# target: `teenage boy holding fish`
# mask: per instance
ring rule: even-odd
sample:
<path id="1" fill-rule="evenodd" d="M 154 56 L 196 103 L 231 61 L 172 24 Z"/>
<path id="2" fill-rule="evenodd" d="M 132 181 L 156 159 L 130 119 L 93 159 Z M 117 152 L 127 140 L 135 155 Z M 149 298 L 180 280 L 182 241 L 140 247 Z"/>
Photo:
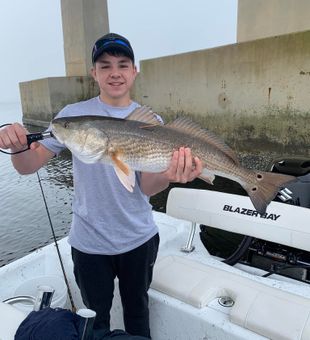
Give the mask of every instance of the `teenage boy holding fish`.
<path id="1" fill-rule="evenodd" d="M 98 163 L 86 164 L 73 156 L 74 199 L 72 224 L 69 235 L 69 242 L 72 248 L 72 257 L 74 265 L 74 274 L 84 302 L 87 307 L 96 311 L 95 328 L 110 328 L 110 311 L 112 303 L 115 277 L 118 277 L 123 310 L 125 329 L 129 334 L 150 337 L 148 301 L 148 291 L 152 278 L 153 268 L 157 254 L 159 242 L 158 229 L 153 220 L 149 197 L 167 188 L 170 182 L 178 182 L 185 183 L 194 179 L 202 173 L 202 164 L 198 158 L 194 158 L 194 167 L 191 150 L 187 148 L 181 148 L 173 153 L 170 167 L 164 173 L 135 173 L 136 183 L 133 192 L 129 192 L 120 182 L 115 173 L 113 167 Z M 88 115 L 97 115 L 121 118 L 125 118 L 140 105 L 130 99 L 130 92 L 137 74 L 132 47 L 127 39 L 119 35 L 110 33 L 97 40 L 93 48 L 92 57 L 93 65 L 92 74 L 100 89 L 100 95 L 89 100 L 66 106 L 56 117 Z M 12 162 L 17 171 L 22 174 L 28 174 L 36 171 L 64 149 L 64 145 L 51 138 L 38 143 L 32 143 L 29 151 L 12 156 Z M 0 148 L 10 148 L 12 152 L 23 150 L 27 146 L 26 129 L 21 125 L 17 123 L 0 130 Z"/>

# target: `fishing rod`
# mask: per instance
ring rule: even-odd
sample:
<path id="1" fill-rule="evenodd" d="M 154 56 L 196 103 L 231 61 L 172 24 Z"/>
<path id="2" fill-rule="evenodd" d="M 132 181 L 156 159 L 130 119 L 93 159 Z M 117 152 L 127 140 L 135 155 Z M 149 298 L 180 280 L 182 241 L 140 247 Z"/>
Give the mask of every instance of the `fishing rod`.
<path id="1" fill-rule="evenodd" d="M 26 151 L 30 149 L 30 147 L 31 143 L 42 140 L 48 138 L 54 137 L 51 131 L 46 131 L 48 132 L 31 133 L 26 135 L 27 139 L 27 147 L 26 149 L 14 152 L 9 152 L 5 151 L 2 149 L 0 149 L 0 152 L 10 155 L 18 154 Z M 0 129 L 6 126 L 12 125 L 11 123 L 7 123 L 7 124 L 0 125 Z"/>
<path id="2" fill-rule="evenodd" d="M 53 238 L 60 263 L 65 282 L 65 284 L 66 284 L 72 312 L 76 312 L 76 307 L 74 303 L 72 294 L 67 277 L 62 259 L 57 240 L 56 236 L 52 222 L 49 211 L 47 203 L 43 189 L 40 176 L 38 171 L 36 172 L 44 203 L 48 218 L 49 222 L 52 232 Z"/>
<path id="3" fill-rule="evenodd" d="M 64 279 L 66 284 L 72 312 L 76 312 L 76 307 L 74 303 L 72 294 L 67 277 L 61 256 L 55 232 L 50 215 L 47 203 L 43 189 L 42 182 L 38 171 L 36 172 L 38 181 L 43 199 L 48 218 L 49 222 L 52 232 L 54 242 L 60 263 Z M 31 143 L 42 140 L 46 138 L 50 138 L 53 137 L 52 132 L 46 131 L 48 132 L 31 133 L 26 135 L 27 139 L 27 145 L 28 145 L 27 149 L 22 150 L 15 152 L 8 152 L 1 149 L 0 148 L 0 152 L 10 155 L 18 154 L 26 151 L 30 149 Z M 13 124 L 7 123 L 9 124 L 4 124 L 0 126 L 0 128 Z"/>

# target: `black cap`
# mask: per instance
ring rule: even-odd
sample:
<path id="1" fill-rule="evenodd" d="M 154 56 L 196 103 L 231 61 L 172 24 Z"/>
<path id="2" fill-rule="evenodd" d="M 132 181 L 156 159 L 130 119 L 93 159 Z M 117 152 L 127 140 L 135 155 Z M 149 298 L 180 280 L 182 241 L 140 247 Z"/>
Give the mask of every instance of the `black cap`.
<path id="1" fill-rule="evenodd" d="M 134 63 L 134 53 L 129 41 L 127 39 L 120 35 L 113 33 L 108 33 L 97 40 L 94 45 L 92 52 L 92 60 L 93 64 L 95 63 L 99 56 L 100 56 L 105 52 L 114 51 L 118 51 L 122 52 L 126 56 L 128 56 Z"/>

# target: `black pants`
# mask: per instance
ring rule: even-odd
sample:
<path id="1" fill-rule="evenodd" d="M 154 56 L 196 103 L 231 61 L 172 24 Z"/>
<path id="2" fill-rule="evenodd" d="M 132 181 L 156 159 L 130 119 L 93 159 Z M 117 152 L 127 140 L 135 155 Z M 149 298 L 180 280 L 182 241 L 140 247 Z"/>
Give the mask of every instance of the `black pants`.
<path id="1" fill-rule="evenodd" d="M 129 252 L 117 255 L 94 255 L 83 253 L 72 247 L 72 257 L 74 265 L 74 274 L 81 293 L 84 304 L 89 308 L 96 311 L 97 315 L 95 321 L 94 328 L 110 329 L 110 311 L 112 303 L 114 288 L 114 279 L 118 276 L 120 294 L 123 307 L 123 313 L 125 329 L 129 334 L 150 337 L 148 299 L 148 290 L 152 281 L 153 269 L 157 254 L 159 243 L 159 236 L 157 233 L 154 237 L 139 247 Z"/>

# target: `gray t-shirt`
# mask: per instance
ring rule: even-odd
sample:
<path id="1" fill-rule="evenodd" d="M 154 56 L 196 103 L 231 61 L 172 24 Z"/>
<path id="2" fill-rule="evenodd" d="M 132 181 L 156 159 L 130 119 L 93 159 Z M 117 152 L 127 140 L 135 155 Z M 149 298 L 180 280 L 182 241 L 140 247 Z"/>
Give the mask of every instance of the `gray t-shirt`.
<path id="1" fill-rule="evenodd" d="M 99 163 L 85 164 L 73 156 L 74 199 L 72 208 L 73 212 L 72 224 L 69 235 L 69 244 L 84 253 L 112 255 L 123 253 L 131 250 L 143 244 L 157 233 L 158 229 L 154 222 L 152 214 L 152 208 L 149 202 L 149 198 L 140 191 L 140 173 L 136 172 L 136 183 L 133 193 L 129 192 L 120 182 L 112 166 Z M 98 96 L 89 100 L 69 105 L 59 112 L 58 117 L 84 115 L 100 115 L 121 118 L 125 118 L 139 105 L 133 101 L 128 107 L 112 107 L 102 102 Z M 41 142 L 46 148 L 57 154 L 64 149 L 63 145 L 52 137 Z"/>

